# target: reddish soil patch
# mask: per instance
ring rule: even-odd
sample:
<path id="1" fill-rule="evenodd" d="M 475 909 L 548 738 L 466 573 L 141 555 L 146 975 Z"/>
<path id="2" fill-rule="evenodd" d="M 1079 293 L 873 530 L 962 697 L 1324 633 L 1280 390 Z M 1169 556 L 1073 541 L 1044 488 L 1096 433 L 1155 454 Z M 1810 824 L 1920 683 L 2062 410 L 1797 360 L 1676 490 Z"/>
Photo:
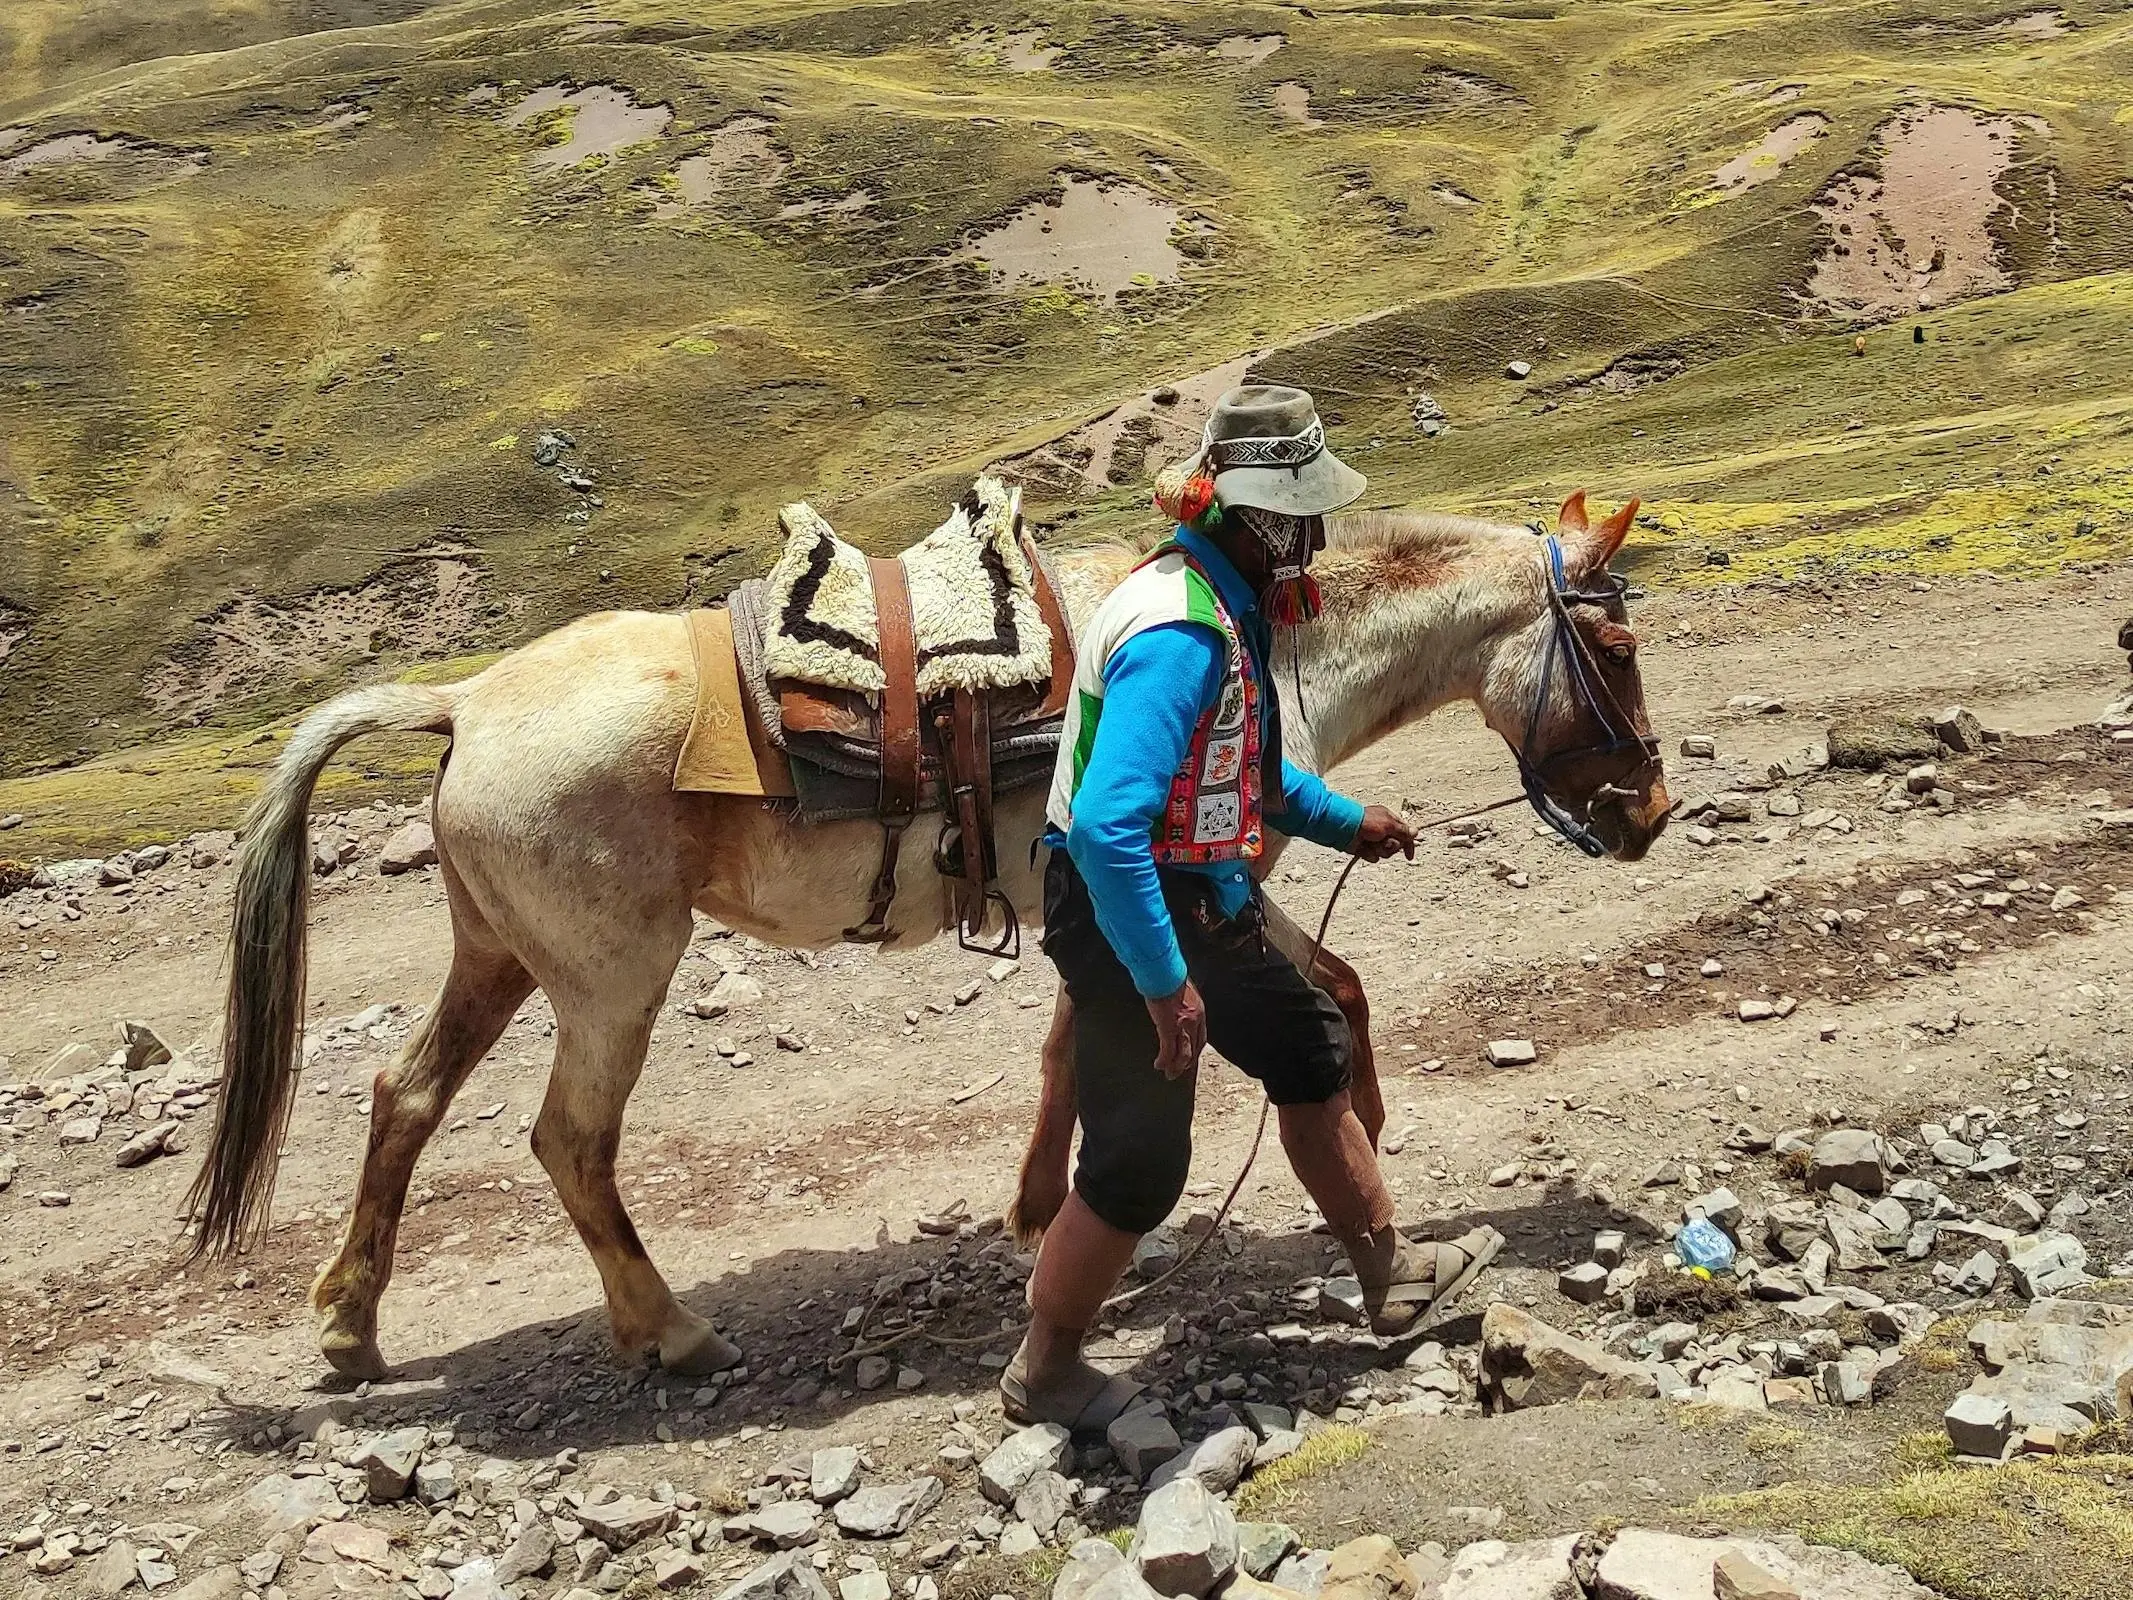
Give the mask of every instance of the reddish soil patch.
<path id="1" fill-rule="evenodd" d="M 1817 260 L 1809 297 L 1824 309 L 1882 319 L 2011 287 L 2011 279 L 1998 260 L 1988 224 L 2005 203 L 1995 187 L 2014 157 L 2018 131 L 2014 121 L 1947 107 L 1913 107 L 1901 112 L 1877 133 L 1880 176 L 1851 175 L 1839 179 L 1815 205 L 1833 233 Z"/>

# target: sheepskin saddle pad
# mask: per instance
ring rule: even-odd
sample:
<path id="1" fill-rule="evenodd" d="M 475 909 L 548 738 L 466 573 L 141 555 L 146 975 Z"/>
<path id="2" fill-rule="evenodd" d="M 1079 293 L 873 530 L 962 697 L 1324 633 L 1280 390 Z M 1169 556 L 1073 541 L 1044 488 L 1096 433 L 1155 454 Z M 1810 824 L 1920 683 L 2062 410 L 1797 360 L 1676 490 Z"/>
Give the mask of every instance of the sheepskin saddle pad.
<path id="1" fill-rule="evenodd" d="M 1019 542 L 1019 493 L 993 478 L 979 477 L 937 529 L 900 555 L 911 596 L 917 659 L 916 688 L 921 702 L 954 690 L 974 691 L 1032 685 L 1049 677 L 1052 642 L 1037 603 L 1032 567 Z M 768 676 L 874 696 L 884 687 L 873 593 L 865 554 L 839 538 L 820 515 L 802 501 L 779 513 L 786 546 L 764 585 L 767 617 L 762 663 Z"/>

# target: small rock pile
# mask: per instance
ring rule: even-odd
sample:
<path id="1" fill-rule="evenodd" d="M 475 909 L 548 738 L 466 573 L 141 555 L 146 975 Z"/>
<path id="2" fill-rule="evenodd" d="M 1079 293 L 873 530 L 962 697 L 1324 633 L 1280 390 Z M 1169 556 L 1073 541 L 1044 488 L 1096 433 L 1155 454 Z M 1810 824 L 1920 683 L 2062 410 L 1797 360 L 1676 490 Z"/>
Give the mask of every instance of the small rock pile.
<path id="1" fill-rule="evenodd" d="M 1563 1266 L 1555 1285 L 1567 1299 L 1594 1308 L 1593 1338 L 1574 1338 L 1507 1304 L 1489 1308 L 1479 1372 L 1482 1399 L 1498 1410 L 1595 1395 L 1648 1394 L 1741 1408 L 1867 1405 L 1899 1381 L 1903 1359 L 1928 1336 L 1942 1310 L 1962 1310 L 2003 1286 L 2040 1305 L 2090 1283 L 2088 1250 L 2071 1229 L 2121 1192 L 2036 1194 L 2009 1181 L 2024 1170 L 2022 1121 L 2042 1121 L 2034 1104 L 2007 1119 L 1978 1107 L 1918 1127 L 1915 1140 L 1847 1126 L 1767 1135 L 1742 1125 L 1728 1143 L 1737 1151 L 1775 1156 L 1780 1181 L 1765 1186 L 1757 1210 L 1725 1186 L 1687 1200 L 1671 1233 L 1703 1221 L 1720 1231 L 1735 1254 L 1700 1290 L 1683 1275 L 1682 1240 L 1658 1258 L 1629 1261 L 1627 1235 L 1609 1228 L 1595 1235 L 1589 1260 Z M 2002 1443 L 2034 1425 L 2030 1448 L 2046 1448 L 2072 1426 L 2064 1404 L 2017 1409 L 2003 1420 Z M 2064 1109 L 2045 1128 L 2061 1137 L 2088 1126 L 2089 1113 Z M 2084 1173 L 2088 1160 L 2065 1152 L 2063 1137 L 2050 1158 L 2056 1173 Z M 1700 1316 L 1716 1309 L 1734 1312 L 1724 1337 L 1706 1336 Z M 1681 1165 L 1664 1161 L 1644 1179 L 1648 1188 L 1681 1182 Z M 1740 1327 L 1742 1311 L 1774 1325 L 1768 1335 Z M 2073 1406 L 2095 1421 L 2119 1412 Z"/>
<path id="2" fill-rule="evenodd" d="M 1687 839 L 1702 847 L 1741 843 L 1741 835 L 1729 830 L 1761 823 L 1750 836 L 1755 844 L 1782 844 L 1796 836 L 1843 835 L 1856 831 L 1853 819 L 1835 806 L 1806 807 L 1793 786 L 1845 768 L 1871 773 L 1894 768 L 1869 803 L 1890 814 L 1924 810 L 1945 814 L 1955 811 L 1962 801 L 1952 780 L 1944 780 L 1939 764 L 1942 758 L 1975 755 L 2001 736 L 1983 728 L 1975 714 L 1957 705 L 1919 722 L 1840 723 L 1829 728 L 1824 740 L 1755 773 L 1712 771 L 1705 775 L 1732 787 L 1685 789 L 1678 811 Z M 1692 761 L 1720 761 L 1720 746 L 1715 734 L 1691 734 L 1680 739 L 1679 754 Z M 1785 711 L 1782 701 L 1744 694 L 1729 701 L 1728 710 L 1767 714 Z"/>
<path id="3" fill-rule="evenodd" d="M 2018 1323 L 1989 1318 L 1971 1325 L 1968 1344 L 1984 1372 L 1946 1408 L 1945 1427 L 1959 1457 L 1999 1463 L 2022 1453 L 2057 1453 L 2070 1439 L 2099 1423 L 2133 1418 L 2133 1307 L 2059 1299 L 2036 1299 Z"/>
<path id="4" fill-rule="evenodd" d="M 209 1107 L 220 1074 L 175 1054 L 147 1022 L 127 1021 L 118 1024 L 119 1046 L 99 1061 L 91 1048 L 76 1044 L 63 1048 L 37 1079 L 0 1084 L 0 1125 L 18 1142 L 48 1132 L 61 1150 L 105 1143 L 119 1168 L 137 1167 L 185 1148 L 185 1123 Z M 22 1166 L 22 1153 L 10 1148 L 0 1152 L 0 1191 L 11 1189 Z M 48 1206 L 68 1206 L 72 1196 L 62 1188 L 36 1190 L 38 1203 Z"/>
<path id="5" fill-rule="evenodd" d="M 1587 1531 L 1521 1543 L 1482 1540 L 1453 1551 L 1433 1542 L 1403 1557 L 1392 1538 L 1370 1534 L 1328 1550 L 1304 1550 L 1293 1530 L 1282 1524 L 1239 1522 L 1227 1503 L 1188 1478 L 1149 1496 L 1127 1548 L 1095 1538 L 1076 1543 L 1052 1591 L 1052 1600 L 1132 1600 L 1219 1595 L 1224 1600 L 1705 1600 L 1932 1600 L 1909 1576 L 1846 1552 L 1807 1546 L 1795 1540 L 1699 1539 L 1631 1527 L 1609 1536 Z"/>
<path id="6" fill-rule="evenodd" d="M 264 1542 L 243 1565 L 246 1576 L 277 1558 L 328 1568 L 332 1588 L 344 1593 L 412 1594 L 420 1600 L 503 1600 L 528 1580 L 551 1577 L 588 1595 L 617 1593 L 642 1579 L 669 1591 L 696 1584 L 709 1568 L 701 1553 L 731 1536 L 696 1496 L 663 1481 L 641 1496 L 606 1484 L 570 1485 L 580 1468 L 575 1449 L 532 1466 L 467 1455 L 450 1427 L 405 1426 L 378 1433 L 358 1433 L 329 1416 L 320 1421 L 289 1472 L 266 1477 L 245 1496 L 241 1509 Z M 414 1508 L 426 1517 L 413 1532 L 364 1522 L 353 1515 L 362 1506 Z"/>

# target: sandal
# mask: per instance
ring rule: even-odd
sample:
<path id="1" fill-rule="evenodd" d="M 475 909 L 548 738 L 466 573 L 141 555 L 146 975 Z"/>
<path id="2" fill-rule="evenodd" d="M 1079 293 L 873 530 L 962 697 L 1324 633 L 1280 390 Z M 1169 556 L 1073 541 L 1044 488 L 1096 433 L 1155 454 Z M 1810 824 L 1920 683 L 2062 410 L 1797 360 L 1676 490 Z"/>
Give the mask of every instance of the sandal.
<path id="1" fill-rule="evenodd" d="M 1067 1427 L 1071 1433 L 1101 1434 L 1139 1398 L 1147 1386 L 1123 1374 L 1107 1374 L 1083 1361 L 1066 1380 L 1047 1389 L 1030 1389 L 1019 1352 L 998 1383 L 1003 1410 L 1008 1420 L 1023 1427 L 1048 1422 Z"/>
<path id="2" fill-rule="evenodd" d="M 1373 1332 L 1393 1338 L 1418 1331 L 1462 1293 L 1501 1250 L 1505 1240 L 1497 1229 L 1483 1224 L 1453 1241 L 1424 1243 L 1402 1240 L 1395 1254 L 1388 1283 L 1379 1289 L 1364 1285 L 1364 1302 Z"/>

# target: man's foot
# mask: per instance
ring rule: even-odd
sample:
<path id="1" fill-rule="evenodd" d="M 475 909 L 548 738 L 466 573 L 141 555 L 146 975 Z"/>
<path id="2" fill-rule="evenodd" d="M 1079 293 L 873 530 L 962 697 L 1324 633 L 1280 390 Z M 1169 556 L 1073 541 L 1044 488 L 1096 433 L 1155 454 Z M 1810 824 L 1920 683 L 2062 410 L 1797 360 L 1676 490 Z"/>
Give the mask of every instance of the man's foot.
<path id="1" fill-rule="evenodd" d="M 1412 1331 L 1418 1323 L 1444 1310 L 1498 1254 L 1505 1240 L 1495 1228 L 1483 1225 L 1450 1242 L 1416 1243 L 1394 1234 L 1395 1244 L 1383 1282 L 1375 1284 L 1363 1278 L 1364 1303 L 1374 1332 L 1392 1338 Z"/>
<path id="2" fill-rule="evenodd" d="M 1051 1421 L 1077 1433 L 1101 1433 L 1131 1406 L 1146 1386 L 1122 1374 L 1106 1374 L 1086 1362 L 1078 1362 L 1060 1378 L 1048 1384 L 1032 1385 L 1023 1353 L 1019 1352 L 1000 1379 L 999 1390 L 1005 1416 L 1022 1427 Z"/>

